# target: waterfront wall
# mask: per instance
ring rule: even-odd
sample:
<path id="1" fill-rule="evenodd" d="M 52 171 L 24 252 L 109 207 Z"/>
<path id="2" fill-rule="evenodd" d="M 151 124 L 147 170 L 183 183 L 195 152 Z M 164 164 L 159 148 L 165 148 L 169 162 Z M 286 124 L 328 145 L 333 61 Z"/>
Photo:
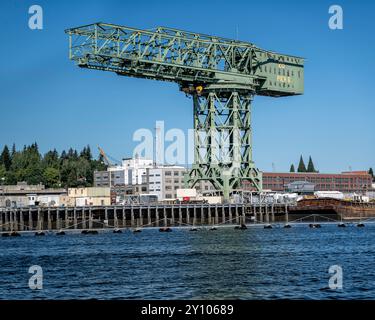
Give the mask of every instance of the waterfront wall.
<path id="1" fill-rule="evenodd" d="M 231 224 L 239 224 L 254 221 L 268 223 L 288 220 L 288 205 L 263 205 L 235 204 L 212 205 L 208 204 L 194 205 L 179 204 L 181 205 L 127 206 L 74 207 L 28 208 L 0 208 L 0 232 L 13 231 L 33 231 L 71 229 L 125 228 L 152 227 L 181 226 Z"/>

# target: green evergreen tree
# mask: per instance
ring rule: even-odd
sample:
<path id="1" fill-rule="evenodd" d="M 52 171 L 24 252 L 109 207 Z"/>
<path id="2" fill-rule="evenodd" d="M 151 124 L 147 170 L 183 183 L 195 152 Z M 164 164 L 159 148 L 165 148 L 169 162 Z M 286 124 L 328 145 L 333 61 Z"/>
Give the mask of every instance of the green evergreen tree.
<path id="1" fill-rule="evenodd" d="M 295 168 L 293 163 L 290 168 L 290 172 L 295 172 Z"/>
<path id="2" fill-rule="evenodd" d="M 300 172 L 306 172 L 306 168 L 302 155 L 301 155 L 297 171 Z"/>
<path id="3" fill-rule="evenodd" d="M 85 158 L 86 160 L 90 161 L 92 160 L 92 156 L 90 147 L 88 144 L 87 147 L 83 147 L 85 148 L 81 151 L 80 156 L 81 157 Z"/>
<path id="4" fill-rule="evenodd" d="M 11 156 L 13 159 L 13 157 L 16 152 L 16 146 L 14 142 L 12 146 Z"/>
<path id="5" fill-rule="evenodd" d="M 316 172 L 311 156 L 310 155 L 307 169 L 307 172 Z"/>
<path id="6" fill-rule="evenodd" d="M 28 146 L 25 145 L 22 150 L 18 151 L 13 143 L 11 154 L 7 146 L 5 146 L 3 151 L 0 155 L 0 175 L 6 178 L 5 184 L 15 184 L 22 181 L 32 184 L 44 183 L 46 187 L 58 187 L 62 186 L 66 187 L 89 186 L 93 186 L 93 174 L 95 170 L 100 171 L 106 170 L 107 166 L 103 163 L 103 159 L 99 156 L 99 159 L 93 159 L 90 147 L 88 145 L 79 153 L 71 147 L 68 152 L 63 151 L 60 156 L 56 149 L 49 151 L 41 156 L 38 145 L 36 142 Z"/>
<path id="7" fill-rule="evenodd" d="M 60 157 L 60 160 L 64 160 L 67 159 L 67 154 L 65 150 L 63 150 Z"/>
<path id="8" fill-rule="evenodd" d="M 43 183 L 44 183 L 46 187 L 59 187 L 60 185 L 60 174 L 59 170 L 54 167 L 48 167 L 44 170 L 43 175 Z"/>
<path id="9" fill-rule="evenodd" d="M 6 145 L 5 145 L 3 150 L 0 156 L 0 164 L 4 165 L 6 170 L 8 171 L 10 169 L 11 165 L 11 157 L 8 146 Z"/>
<path id="10" fill-rule="evenodd" d="M 0 185 L 4 183 L 5 185 L 6 180 L 7 172 L 4 165 L 2 164 L 0 164 Z"/>
<path id="11" fill-rule="evenodd" d="M 375 178 L 374 173 L 372 168 L 370 168 L 368 172 L 372 177 L 373 181 L 375 181 Z"/>
<path id="12" fill-rule="evenodd" d="M 43 160 L 43 166 L 46 167 L 50 167 L 54 168 L 59 169 L 60 166 L 59 161 L 59 155 L 55 148 L 53 151 L 50 151 L 45 154 Z"/>

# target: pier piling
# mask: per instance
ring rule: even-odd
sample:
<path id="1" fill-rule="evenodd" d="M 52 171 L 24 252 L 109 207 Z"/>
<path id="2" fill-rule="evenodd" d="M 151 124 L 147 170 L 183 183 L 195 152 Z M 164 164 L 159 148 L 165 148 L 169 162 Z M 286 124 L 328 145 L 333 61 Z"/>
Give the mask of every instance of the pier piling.
<path id="1" fill-rule="evenodd" d="M 134 210 L 132 205 L 131 208 L 131 227 L 134 228 L 135 227 L 134 214 Z"/>
<path id="2" fill-rule="evenodd" d="M 105 211 L 105 219 L 104 224 L 105 222 L 106 227 L 108 227 L 108 221 L 109 223 L 108 216 L 108 211 L 106 206 Z"/>
<path id="3" fill-rule="evenodd" d="M 197 205 L 194 205 L 193 208 L 193 226 L 195 226 L 197 222 L 196 206 Z"/>
<path id="4" fill-rule="evenodd" d="M 51 214 L 50 208 L 48 208 L 47 213 L 47 226 L 48 230 L 52 230 L 52 227 Z"/>
<path id="5" fill-rule="evenodd" d="M 93 227 L 93 215 L 92 210 L 93 209 L 89 208 L 89 229 L 91 230 Z M 107 217 L 106 217 L 108 220 L 108 214 L 107 212 Z M 105 224 L 108 225 L 108 223 Z"/>
<path id="6" fill-rule="evenodd" d="M 268 225 L 270 223 L 270 219 L 268 210 L 268 206 L 266 203 L 265 208 L 266 222 Z"/>
<path id="7" fill-rule="evenodd" d="M 78 223 L 77 212 L 76 208 L 74 208 L 73 213 L 74 229 L 77 229 L 78 227 Z"/>
<path id="8" fill-rule="evenodd" d="M 29 219 L 28 217 L 29 221 L 28 219 L 29 226 L 29 230 L 32 230 L 33 228 L 33 220 L 31 208 L 30 207 L 28 213 Z"/>
<path id="9" fill-rule="evenodd" d="M 167 216 L 166 207 L 164 207 L 163 210 L 164 227 L 167 227 L 168 223 Z"/>
<path id="10" fill-rule="evenodd" d="M 68 208 L 65 208 L 65 216 L 64 214 L 65 222 L 65 228 L 69 228 L 69 221 L 68 212 Z"/>
<path id="11" fill-rule="evenodd" d="M 287 204 L 285 204 L 285 222 L 288 223 L 289 221 L 289 217 L 288 208 Z"/>
<path id="12" fill-rule="evenodd" d="M 181 227 L 182 223 L 182 211 L 181 204 L 178 209 L 178 223 Z"/>
<path id="13" fill-rule="evenodd" d="M 115 207 L 113 211 L 114 217 L 114 226 L 115 228 L 119 228 L 118 218 L 117 214 L 117 210 Z"/>
<path id="14" fill-rule="evenodd" d="M 126 218 L 125 207 L 123 207 L 122 210 L 122 227 L 125 228 L 126 226 Z"/>
<path id="15" fill-rule="evenodd" d="M 186 209 L 186 222 L 189 226 L 190 222 L 190 211 L 187 207 Z"/>
<path id="16" fill-rule="evenodd" d="M 139 222 L 138 226 L 141 227 L 143 226 L 143 216 L 142 207 L 140 207 L 139 212 Z"/>
<path id="17" fill-rule="evenodd" d="M 216 225 L 219 224 L 219 219 L 218 210 L 218 206 L 216 203 L 215 208 L 215 223 Z"/>

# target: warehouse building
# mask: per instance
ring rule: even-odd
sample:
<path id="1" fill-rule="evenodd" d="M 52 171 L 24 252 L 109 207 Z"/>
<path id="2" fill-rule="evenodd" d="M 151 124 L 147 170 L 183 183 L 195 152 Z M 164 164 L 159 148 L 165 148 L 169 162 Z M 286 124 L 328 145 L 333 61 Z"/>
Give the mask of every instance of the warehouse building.
<path id="1" fill-rule="evenodd" d="M 0 207 L 21 207 L 38 206 L 63 206 L 66 202 L 66 197 L 67 193 L 65 189 L 61 188 L 50 189 L 46 188 L 43 184 L 34 185 L 30 185 L 25 182 L 20 182 L 15 185 L 10 185 L 0 186 Z"/>
<path id="2" fill-rule="evenodd" d="M 68 194 L 69 198 L 74 199 L 75 206 L 79 207 L 86 206 L 104 206 L 111 205 L 111 196 L 109 187 L 90 187 L 86 188 L 68 188 Z"/>
<path id="3" fill-rule="evenodd" d="M 263 189 L 275 191 L 287 191 L 288 185 L 294 182 L 306 181 L 315 185 L 315 191 L 339 191 L 345 193 L 362 193 L 372 189 L 372 176 L 366 171 L 354 171 L 350 172 L 343 172 L 340 174 L 305 173 L 273 173 L 263 172 Z M 245 182 L 244 187 L 249 187 Z"/>

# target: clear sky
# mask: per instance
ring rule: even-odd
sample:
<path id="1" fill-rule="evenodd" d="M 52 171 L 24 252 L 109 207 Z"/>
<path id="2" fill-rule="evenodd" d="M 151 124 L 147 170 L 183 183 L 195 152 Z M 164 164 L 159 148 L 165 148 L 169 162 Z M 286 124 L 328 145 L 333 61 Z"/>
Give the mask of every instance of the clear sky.
<path id="1" fill-rule="evenodd" d="M 238 0 L 224 1 L 113 1 L 84 0 L 45 1 L 1 0 L 0 5 L 1 40 L 0 61 L 0 145 L 16 143 L 18 147 L 37 141 L 42 152 L 55 148 L 59 151 L 72 147 L 79 149 L 88 144 L 94 149 L 99 144 L 108 154 L 117 159 L 131 155 L 135 144 L 132 140 L 133 132 L 139 128 L 154 128 L 156 120 L 165 120 L 166 129 L 179 128 L 186 130 L 192 126 L 192 102 L 179 92 L 177 84 L 121 77 L 109 73 L 78 68 L 68 58 L 68 39 L 63 29 L 100 21 L 141 28 L 151 28 L 161 25 L 232 38 L 252 42 L 265 49 L 305 57 L 305 95 L 283 98 L 255 97 L 253 112 L 254 161 L 261 170 L 271 171 L 273 162 L 276 171 L 288 170 L 291 163 L 297 164 L 300 155 L 312 156 L 316 167 L 322 172 L 338 172 L 348 170 L 350 165 L 354 171 L 375 167 L 375 110 L 374 106 L 375 44 L 375 1 L 275 1 L 242 1 Z M 28 27 L 28 8 L 35 3 L 41 5 L 44 11 L 44 29 L 31 31 Z M 344 11 L 344 30 L 328 29 L 328 7 L 333 4 L 340 4 Z"/>

